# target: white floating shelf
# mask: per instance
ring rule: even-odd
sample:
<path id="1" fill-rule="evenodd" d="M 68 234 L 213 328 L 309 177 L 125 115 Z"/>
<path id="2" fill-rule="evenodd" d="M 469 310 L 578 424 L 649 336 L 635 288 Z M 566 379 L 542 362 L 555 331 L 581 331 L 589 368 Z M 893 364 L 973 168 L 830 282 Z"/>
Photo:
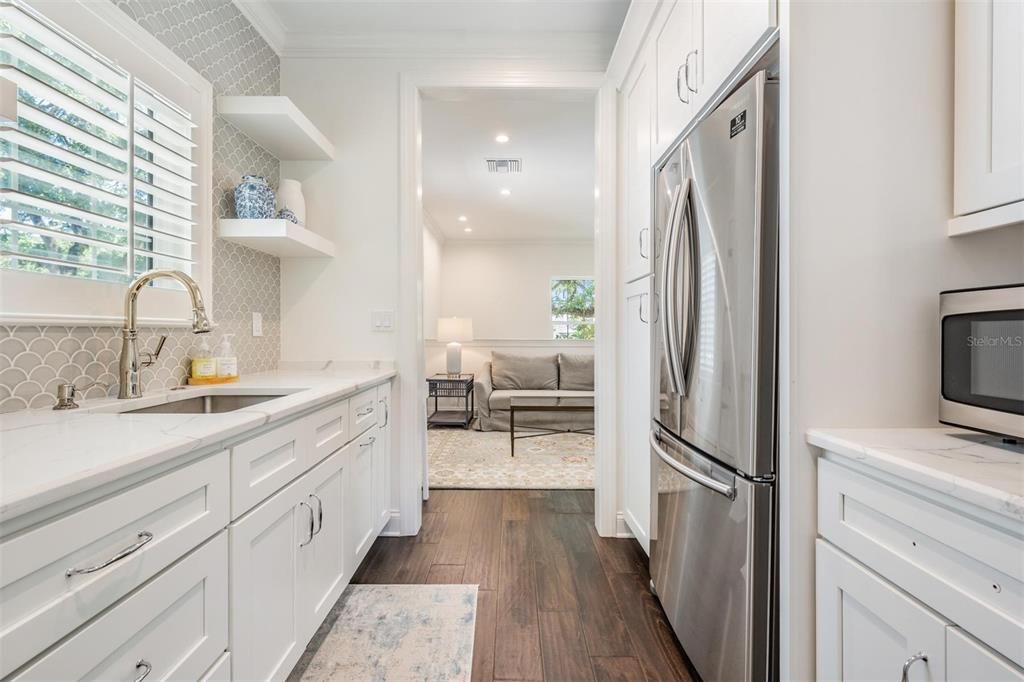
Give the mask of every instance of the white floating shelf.
<path id="1" fill-rule="evenodd" d="M 301 226 L 283 219 L 267 219 L 263 220 L 245 219 L 220 219 L 219 224 L 219 236 L 223 239 L 279 257 L 323 258 L 335 256 L 335 245 L 327 239 Z"/>
<path id="2" fill-rule="evenodd" d="M 221 96 L 217 98 L 218 113 L 262 147 L 281 160 L 333 160 L 335 153 L 334 146 L 286 96 Z"/>
<path id="3" fill-rule="evenodd" d="M 956 217 L 948 221 L 948 235 L 953 237 L 1015 224 L 1024 224 L 1024 200 L 967 215 Z"/>

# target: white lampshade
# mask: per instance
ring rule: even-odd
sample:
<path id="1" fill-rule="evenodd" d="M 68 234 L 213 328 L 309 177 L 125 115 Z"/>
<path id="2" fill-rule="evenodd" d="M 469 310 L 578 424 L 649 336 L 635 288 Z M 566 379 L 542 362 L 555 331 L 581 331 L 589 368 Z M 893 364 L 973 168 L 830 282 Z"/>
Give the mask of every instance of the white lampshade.
<path id="1" fill-rule="evenodd" d="M 449 317 L 447 318 L 439 318 L 437 322 L 437 340 L 445 342 L 464 342 L 473 340 L 472 318 Z"/>

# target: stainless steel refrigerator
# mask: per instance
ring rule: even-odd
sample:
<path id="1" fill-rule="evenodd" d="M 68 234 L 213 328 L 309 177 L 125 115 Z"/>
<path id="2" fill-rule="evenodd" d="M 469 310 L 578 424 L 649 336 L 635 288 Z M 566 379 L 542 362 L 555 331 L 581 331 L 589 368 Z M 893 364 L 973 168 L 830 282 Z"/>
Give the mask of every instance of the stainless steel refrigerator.
<path id="1" fill-rule="evenodd" d="M 659 313 L 653 324 L 652 522 L 651 571 L 655 590 L 688 657 L 705 682 L 773 679 L 776 674 L 776 450 L 778 186 L 777 84 L 758 71 L 693 129 L 655 170 L 655 299 Z"/>

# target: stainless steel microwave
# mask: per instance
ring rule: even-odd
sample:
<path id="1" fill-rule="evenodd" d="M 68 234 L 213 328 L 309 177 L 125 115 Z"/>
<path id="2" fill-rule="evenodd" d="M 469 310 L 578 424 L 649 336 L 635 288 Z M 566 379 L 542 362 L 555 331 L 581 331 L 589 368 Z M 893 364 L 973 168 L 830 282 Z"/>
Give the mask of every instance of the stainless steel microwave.
<path id="1" fill-rule="evenodd" d="M 939 418 L 942 423 L 991 433 L 1018 440 L 1024 439 L 1024 283 L 1005 286 L 947 291 L 940 294 L 940 322 L 941 364 Z"/>

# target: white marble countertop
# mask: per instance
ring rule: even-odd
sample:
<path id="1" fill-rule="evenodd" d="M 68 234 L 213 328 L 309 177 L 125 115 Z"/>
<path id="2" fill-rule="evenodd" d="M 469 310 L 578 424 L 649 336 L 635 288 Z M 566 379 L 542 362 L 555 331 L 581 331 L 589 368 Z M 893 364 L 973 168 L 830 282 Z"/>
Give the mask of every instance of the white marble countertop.
<path id="1" fill-rule="evenodd" d="M 807 434 L 808 442 L 825 450 L 839 454 L 953 497 L 1014 519 L 1024 521 L 1024 446 L 1004 444 L 999 437 L 953 428 L 904 428 L 900 429 L 810 429 Z"/>
<path id="2" fill-rule="evenodd" d="M 65 411 L 31 410 L 0 415 L 0 523 L 199 450 L 206 449 L 262 426 L 336 400 L 389 379 L 397 373 L 391 369 L 327 368 L 315 370 L 288 369 L 245 376 L 237 383 L 216 386 L 190 387 L 146 396 L 129 401 L 111 399 L 80 401 L 80 409 Z M 280 397 L 250 407 L 218 414 L 119 414 L 118 410 L 135 409 L 191 397 L 219 393 L 259 395 L 281 393 Z"/>

